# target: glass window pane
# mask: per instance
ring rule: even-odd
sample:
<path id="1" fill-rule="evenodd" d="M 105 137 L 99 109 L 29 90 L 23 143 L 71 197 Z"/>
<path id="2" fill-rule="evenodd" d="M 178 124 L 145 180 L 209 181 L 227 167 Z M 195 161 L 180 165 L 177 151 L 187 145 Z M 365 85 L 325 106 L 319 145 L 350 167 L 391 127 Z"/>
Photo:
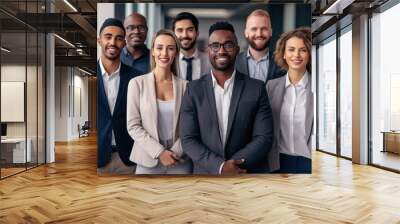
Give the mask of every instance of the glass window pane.
<path id="1" fill-rule="evenodd" d="M 340 77 L 340 115 L 341 125 L 340 123 L 341 131 L 341 145 L 340 149 L 341 151 L 341 155 L 347 157 L 352 158 L 352 34 L 351 30 L 341 35 L 340 40 L 340 70 L 341 68 Z"/>
<path id="2" fill-rule="evenodd" d="M 374 15 L 371 20 L 372 38 L 371 36 L 372 46 L 371 52 L 372 68 L 371 86 L 372 90 L 371 104 L 372 136 L 372 163 L 398 170 L 400 170 L 400 107 L 399 103 L 400 89 L 400 69 L 398 59 L 398 52 L 400 52 L 400 46 L 398 43 L 398 29 L 393 29 L 393 27 L 398 27 L 398 22 L 400 19 L 400 4 L 397 5 L 382 13 Z M 387 132 L 385 135 L 383 132 Z"/>
<path id="3" fill-rule="evenodd" d="M 37 65 L 38 61 L 38 52 L 37 45 L 38 37 L 36 32 L 28 32 L 27 35 L 28 40 L 27 43 L 28 52 L 27 71 L 27 83 L 26 81 L 27 91 L 26 99 L 27 107 L 27 140 L 30 145 L 30 157 L 27 164 L 28 168 L 33 167 L 37 165 L 37 144 L 38 121 L 37 117 L 38 113 L 37 112 L 38 98 L 37 94 L 38 88 L 37 86 L 38 82 L 38 69 Z"/>
<path id="4" fill-rule="evenodd" d="M 2 115 L 5 114 L 1 119 L 2 125 L 2 140 L 0 148 L 0 168 L 1 178 L 8 176 L 35 166 L 45 161 L 45 73 L 44 69 L 45 61 L 45 35 L 39 32 L 32 27 L 0 11 L 0 16 L 2 20 L 0 32 L 0 44 L 2 48 L 0 61 L 1 71 L 1 82 L 2 104 L 0 108 Z M 46 0 L 40 1 L 6 1 L 2 2 L 2 6 L 8 8 L 10 12 L 23 20 L 28 19 L 35 25 L 39 21 L 32 21 L 39 18 L 32 14 L 44 12 Z M 18 118 L 10 119 L 7 115 L 12 115 Z M 3 96 L 9 101 L 7 106 Z M 21 109 L 14 109 L 17 107 Z"/>
<path id="5" fill-rule="evenodd" d="M 336 153 L 336 40 L 334 36 L 331 41 L 326 43 L 319 46 L 318 51 L 318 92 L 317 90 L 318 98 L 318 149 L 332 153 Z"/>
<path id="6" fill-rule="evenodd" d="M 1 47 L 8 50 L 1 50 L 1 107 L 1 121 L 3 128 L 1 143 L 1 168 L 2 178 L 25 170 L 26 160 L 30 161 L 30 141 L 26 141 L 25 99 L 26 83 L 26 32 L 1 32 Z"/>

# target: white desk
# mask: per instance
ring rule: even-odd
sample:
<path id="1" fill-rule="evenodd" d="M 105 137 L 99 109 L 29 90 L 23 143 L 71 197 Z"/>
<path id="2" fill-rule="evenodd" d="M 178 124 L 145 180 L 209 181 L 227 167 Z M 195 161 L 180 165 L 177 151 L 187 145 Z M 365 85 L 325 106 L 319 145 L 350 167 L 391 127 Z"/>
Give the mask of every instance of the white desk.
<path id="1" fill-rule="evenodd" d="M 8 138 L 4 139 L 1 139 L 2 151 L 2 155 L 4 153 L 3 152 L 12 151 L 12 163 L 20 163 L 31 162 L 31 148 L 32 142 L 30 138 L 28 138 L 25 142 L 25 138 Z M 26 142 L 28 143 L 25 152 L 25 146 Z"/>

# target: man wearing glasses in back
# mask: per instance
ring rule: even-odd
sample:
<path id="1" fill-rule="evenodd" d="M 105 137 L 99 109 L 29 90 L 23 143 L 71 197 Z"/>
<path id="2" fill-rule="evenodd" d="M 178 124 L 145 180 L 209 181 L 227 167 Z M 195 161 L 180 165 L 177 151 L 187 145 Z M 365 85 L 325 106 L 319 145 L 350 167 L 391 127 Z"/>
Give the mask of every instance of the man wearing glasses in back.
<path id="1" fill-rule="evenodd" d="M 123 49 L 121 53 L 121 62 L 135 69 L 141 73 L 139 74 L 147 74 L 150 70 L 150 52 L 145 43 L 147 36 L 147 32 L 148 30 L 146 18 L 142 15 L 138 13 L 133 13 L 125 18 L 124 22 L 124 26 L 126 31 L 126 45 Z"/>
<path id="2" fill-rule="evenodd" d="M 188 83 L 182 102 L 180 120 L 180 134 L 183 151 L 193 160 L 194 174 L 228 174 L 251 173 L 264 173 L 268 171 L 266 164 L 268 152 L 272 145 L 273 133 L 272 114 L 264 83 L 239 72 L 235 68 L 235 59 L 239 51 L 237 39 L 232 25 L 226 22 L 218 22 L 210 27 L 208 49 L 210 62 L 212 66 L 211 73 L 203 76 L 199 79 Z"/>

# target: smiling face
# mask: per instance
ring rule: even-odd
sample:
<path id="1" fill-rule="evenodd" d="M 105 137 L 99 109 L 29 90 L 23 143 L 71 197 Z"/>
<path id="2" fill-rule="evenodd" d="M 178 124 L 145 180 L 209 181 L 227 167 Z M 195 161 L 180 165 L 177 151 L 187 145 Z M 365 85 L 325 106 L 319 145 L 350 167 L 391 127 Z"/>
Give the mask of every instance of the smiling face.
<path id="1" fill-rule="evenodd" d="M 236 57 L 239 51 L 239 47 L 237 45 L 237 41 L 235 37 L 234 33 L 228 30 L 216 30 L 210 35 L 209 40 L 209 46 L 208 51 L 209 55 L 209 59 L 213 69 L 220 71 L 229 71 L 234 69 Z M 212 47 L 219 45 L 221 47 Z"/>
<path id="2" fill-rule="evenodd" d="M 130 47 L 134 48 L 143 46 L 147 36 L 147 27 L 145 19 L 140 15 L 138 14 L 132 14 L 126 18 L 124 22 L 124 26 L 126 30 L 126 37 L 127 45 Z"/>
<path id="3" fill-rule="evenodd" d="M 155 40 L 154 41 L 154 45 L 152 49 L 152 56 L 156 65 L 156 67 L 165 68 L 170 68 L 174 61 L 178 53 L 177 44 L 172 36 L 164 34 L 160 34 L 162 35 L 157 36 Z"/>
<path id="4" fill-rule="evenodd" d="M 107 26 L 109 27 L 105 27 L 98 38 L 98 43 L 101 47 L 102 51 L 102 55 L 106 58 L 110 60 L 115 60 L 119 58 L 120 53 L 122 49 L 125 45 L 124 35 L 124 31 L 120 27 L 114 26 Z"/>
<path id="5" fill-rule="evenodd" d="M 199 34 L 196 30 L 196 29 L 193 23 L 189 19 L 186 19 L 177 21 L 176 20 L 174 32 L 175 34 L 178 38 L 180 42 L 181 48 L 184 50 L 191 50 L 195 45 L 197 38 Z"/>
<path id="6" fill-rule="evenodd" d="M 303 39 L 296 37 L 292 37 L 286 41 L 285 49 L 283 57 L 287 64 L 289 70 L 296 70 L 305 71 L 306 67 L 310 60 L 310 54 L 305 44 L 304 43 Z"/>
<path id="7" fill-rule="evenodd" d="M 272 30 L 270 21 L 268 17 L 264 16 L 254 15 L 255 16 L 251 16 L 247 19 L 245 31 L 245 36 L 251 48 L 252 48 L 257 51 L 261 51 L 267 48 L 271 37 L 272 35 Z"/>

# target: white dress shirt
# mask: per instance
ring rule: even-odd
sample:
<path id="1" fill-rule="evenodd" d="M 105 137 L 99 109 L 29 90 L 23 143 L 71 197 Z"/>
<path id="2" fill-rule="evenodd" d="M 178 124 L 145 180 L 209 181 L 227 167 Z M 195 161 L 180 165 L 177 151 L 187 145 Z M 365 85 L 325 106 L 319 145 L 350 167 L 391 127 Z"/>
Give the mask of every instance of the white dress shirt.
<path id="1" fill-rule="evenodd" d="M 307 116 L 306 112 L 307 98 L 308 72 L 306 72 L 301 80 L 295 86 L 290 82 L 288 74 L 286 74 L 285 92 L 280 115 L 280 140 L 278 144 L 279 152 L 282 153 L 294 156 L 302 156 L 307 158 L 311 158 L 311 151 L 308 147 L 306 135 L 305 121 Z"/>
<path id="2" fill-rule="evenodd" d="M 257 62 L 250 53 L 250 48 L 248 48 L 247 53 L 247 58 L 249 74 L 250 77 L 253 78 L 260 80 L 264 82 L 266 81 L 268 77 L 269 57 L 269 51 L 267 51 L 266 55 L 265 55 L 260 59 Z"/>
<path id="3" fill-rule="evenodd" d="M 158 119 L 158 130 L 159 138 L 160 142 L 164 147 L 169 149 L 173 144 L 173 126 L 174 112 L 175 104 L 174 100 L 164 101 L 157 99 Z"/>
<path id="4" fill-rule="evenodd" d="M 214 92 L 215 97 L 217 114 L 220 134 L 223 145 L 223 148 L 225 148 L 226 142 L 229 113 L 229 111 L 231 100 L 234 85 L 235 73 L 236 75 L 236 70 L 234 70 L 231 77 L 227 80 L 225 81 L 223 89 L 220 85 L 218 85 L 217 81 L 214 76 L 214 75 L 211 70 L 212 81 Z M 220 173 L 221 173 L 224 163 L 222 163 L 220 167 Z"/>
<path id="5" fill-rule="evenodd" d="M 193 57 L 192 64 L 192 80 L 195 80 L 200 78 L 201 76 L 201 63 L 200 52 L 196 49 L 194 53 L 191 57 Z M 181 79 L 186 80 L 187 80 L 187 65 L 188 63 L 182 58 L 186 57 L 182 54 L 184 53 L 180 53 L 179 58 L 180 76 Z"/>
<path id="6" fill-rule="evenodd" d="M 117 70 L 110 74 L 107 73 L 102 63 L 100 57 L 99 62 L 100 68 L 102 76 L 104 87 L 105 93 L 107 97 L 110 110 L 111 114 L 113 114 L 114 109 L 118 94 L 120 82 L 120 70 L 121 64 L 119 65 Z M 111 145 L 115 146 L 116 144 L 114 132 L 112 129 L 112 140 Z"/>

